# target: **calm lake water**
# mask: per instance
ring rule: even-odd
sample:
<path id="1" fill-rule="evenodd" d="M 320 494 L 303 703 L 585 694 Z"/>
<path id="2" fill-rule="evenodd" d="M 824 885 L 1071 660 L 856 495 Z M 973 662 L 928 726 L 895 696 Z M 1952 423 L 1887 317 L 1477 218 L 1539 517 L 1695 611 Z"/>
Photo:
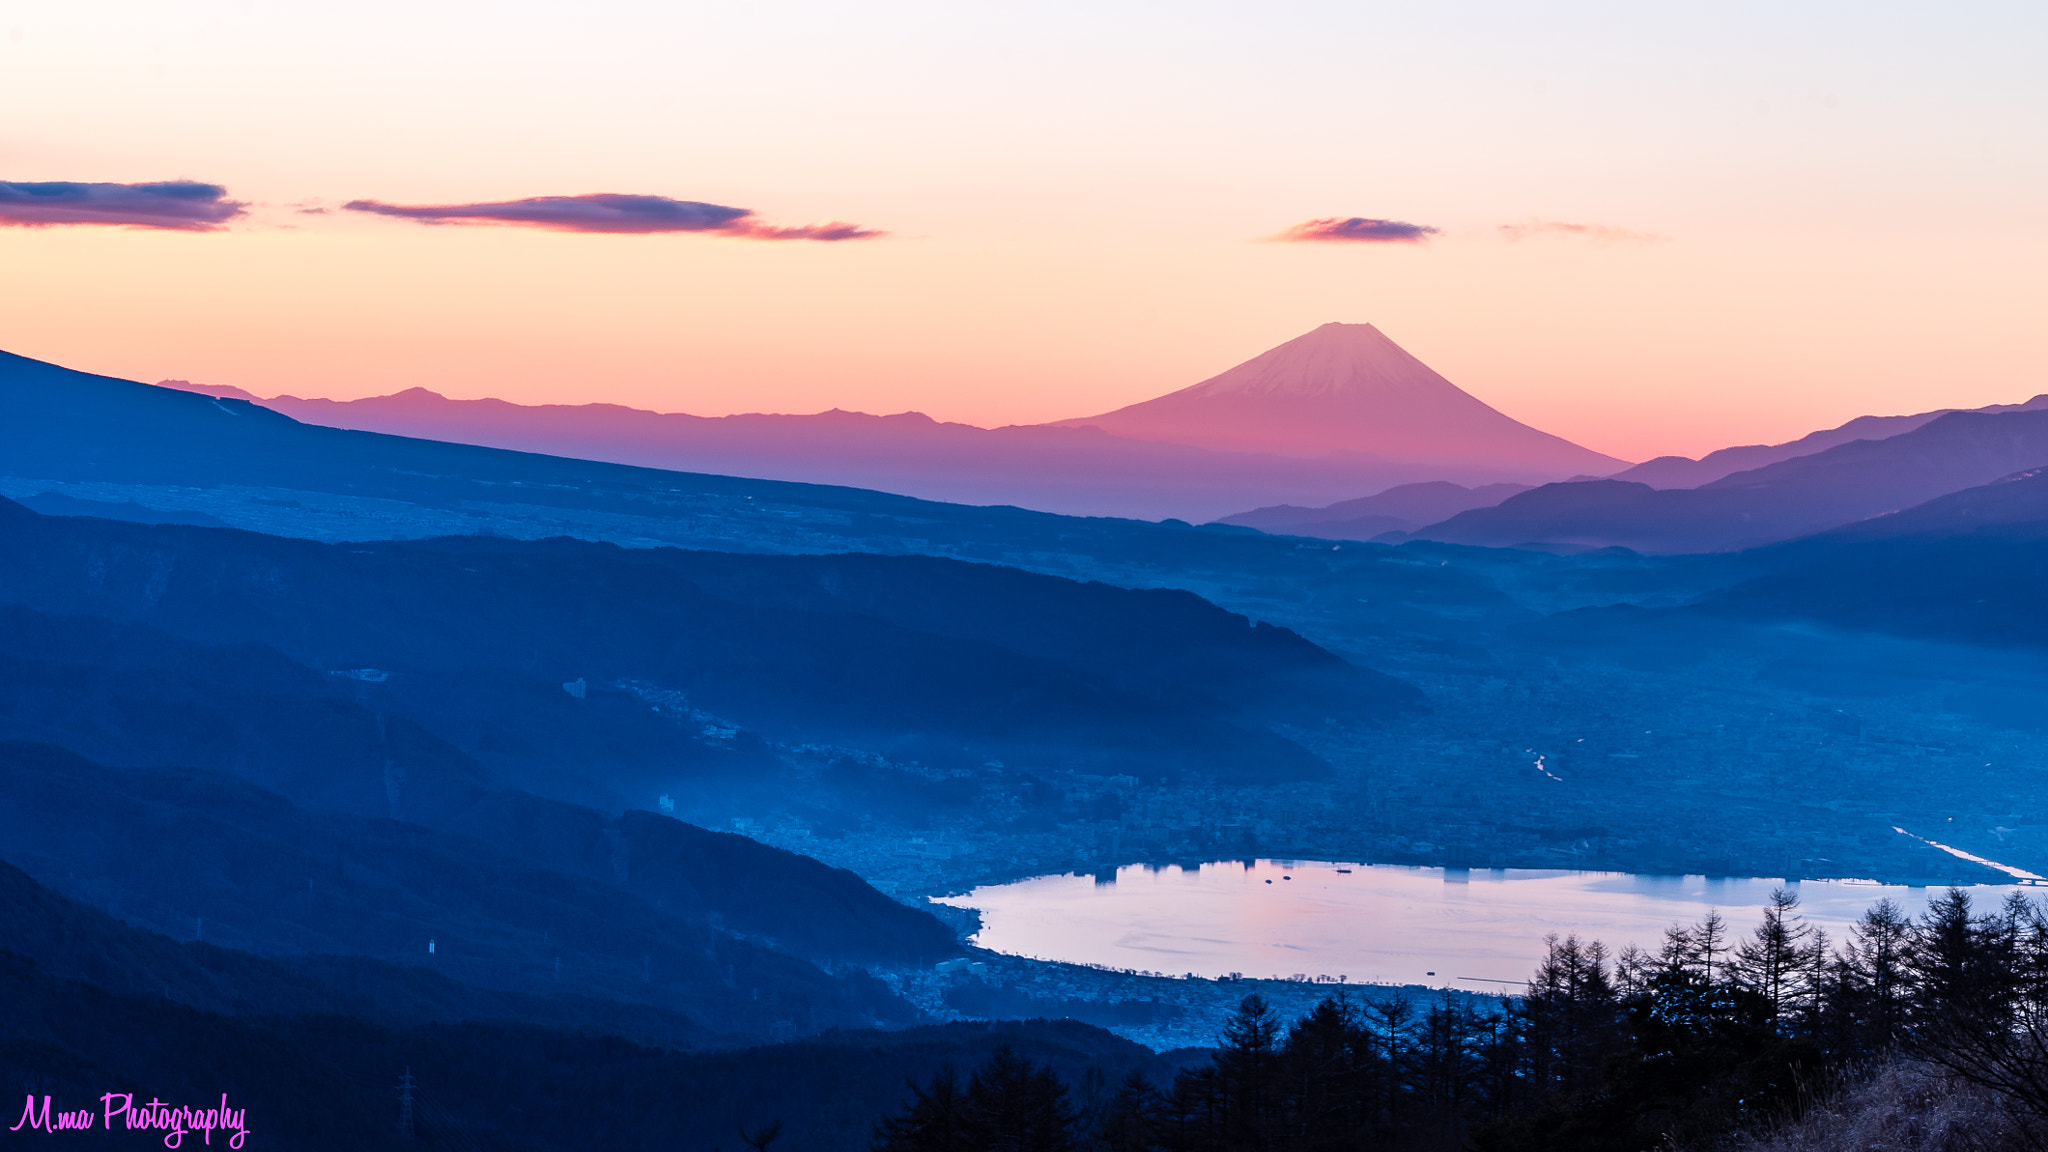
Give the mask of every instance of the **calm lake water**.
<path id="1" fill-rule="evenodd" d="M 1544 937 L 1551 933 L 1601 939 L 1613 951 L 1630 942 L 1654 950 L 1668 925 L 1693 922 L 1717 908 L 1738 937 L 1747 937 L 1778 880 L 1516 869 L 1494 870 L 1262 860 L 1213 863 L 1198 868 L 1126 866 L 1110 882 L 1087 875 L 1053 875 L 982 888 L 940 902 L 981 911 L 983 927 L 974 942 L 991 950 L 1036 958 L 1169 974 L 1340 977 L 1352 982 L 1416 983 L 1481 991 L 1524 982 L 1544 953 Z M 1943 889 L 1911 888 L 1863 881 L 1806 881 L 1788 885 L 1801 899 L 1803 915 L 1838 941 L 1869 906 L 1886 895 L 1915 916 Z M 1986 885 L 1969 889 L 1980 910 L 1992 910 L 2011 888 Z"/>

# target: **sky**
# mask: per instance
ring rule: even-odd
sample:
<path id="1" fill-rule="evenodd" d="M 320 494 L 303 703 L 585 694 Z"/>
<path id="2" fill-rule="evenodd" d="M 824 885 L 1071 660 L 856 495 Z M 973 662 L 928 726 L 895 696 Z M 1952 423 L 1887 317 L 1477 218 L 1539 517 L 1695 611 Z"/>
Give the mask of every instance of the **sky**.
<path id="1" fill-rule="evenodd" d="M 2037 3 L 1257 3 L 639 3 L 0 2 L 0 348 L 114 376 L 232 384 L 255 393 L 350 398 L 419 387 L 530 403 L 604 401 L 693 413 L 915 410 L 980 425 L 1091 415 L 1189 385 L 1327 321 L 1370 322 L 1467 390 L 1518 419 L 1627 460 L 1789 438 L 1860 415 L 2013 402 L 2047 391 L 2048 7 Z M 221 194 L 99 188 L 63 193 L 137 226 L 43 221 L 16 185 L 217 185 Z"/>

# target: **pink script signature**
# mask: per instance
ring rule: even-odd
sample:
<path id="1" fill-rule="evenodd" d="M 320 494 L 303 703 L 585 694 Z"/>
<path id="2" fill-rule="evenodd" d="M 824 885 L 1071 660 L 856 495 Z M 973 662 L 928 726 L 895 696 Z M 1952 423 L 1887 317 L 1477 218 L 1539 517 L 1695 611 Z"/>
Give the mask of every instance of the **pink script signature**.
<path id="1" fill-rule="evenodd" d="M 126 1129 L 163 1130 L 165 1148 L 180 1149 L 184 1136 L 197 1131 L 208 1146 L 213 1132 L 222 1131 L 230 1149 L 242 1149 L 247 1136 L 246 1109 L 231 1109 L 223 1092 L 218 1106 L 198 1109 L 171 1105 L 157 1099 L 138 1106 L 130 1093 L 109 1093 L 102 1096 L 104 1115 L 98 1116 L 90 1109 L 52 1113 L 50 1095 L 43 1096 L 39 1110 L 33 1093 L 27 1097 L 21 1120 L 8 1131 L 39 1130 L 47 1132 L 92 1130 L 98 1121 L 108 1130 L 115 1129 L 117 1118 Z"/>

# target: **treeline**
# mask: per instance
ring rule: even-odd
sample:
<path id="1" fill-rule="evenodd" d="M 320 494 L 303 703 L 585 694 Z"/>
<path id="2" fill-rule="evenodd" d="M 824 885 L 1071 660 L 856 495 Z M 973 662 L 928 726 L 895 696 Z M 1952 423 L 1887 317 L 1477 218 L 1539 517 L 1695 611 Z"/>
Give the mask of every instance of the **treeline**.
<path id="1" fill-rule="evenodd" d="M 966 1076 L 944 1067 L 875 1128 L 875 1152 L 1300 1152 L 1368 1148 L 1624 1152 L 1713 1141 L 1791 1120 L 1845 1070 L 1903 1053 L 1933 1062 L 1999 1093 L 2019 1111 L 2048 1121 L 2048 910 L 2016 892 L 1994 911 L 1978 912 L 1965 891 L 1950 889 L 1914 921 L 1888 899 L 1873 906 L 1838 946 L 1801 918 L 1796 897 L 1780 889 L 1749 936 L 1737 939 L 1717 913 L 1692 926 L 1670 928 L 1655 952 L 1556 937 L 1523 994 L 1494 1003 L 1448 994 L 1439 1002 L 1361 1001 L 1340 993 L 1288 1024 L 1259 997 L 1248 997 L 1228 1023 L 1213 1059 L 1161 1085 L 1135 1074 L 1112 1086 L 1091 1078 L 1075 1086 L 1006 1051 Z"/>

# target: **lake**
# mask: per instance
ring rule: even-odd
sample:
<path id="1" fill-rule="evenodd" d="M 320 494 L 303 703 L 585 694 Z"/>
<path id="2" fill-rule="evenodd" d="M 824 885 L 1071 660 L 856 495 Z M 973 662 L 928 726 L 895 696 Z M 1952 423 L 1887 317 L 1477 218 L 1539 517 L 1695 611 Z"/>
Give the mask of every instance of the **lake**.
<path id="1" fill-rule="evenodd" d="M 1523 984 L 1542 958 L 1549 933 L 1601 939 L 1614 951 L 1629 943 L 1655 950 L 1667 925 L 1694 922 L 1715 908 L 1729 921 L 1732 938 L 1746 938 L 1759 919 L 1757 911 L 1784 880 L 1521 869 L 1487 870 L 1297 861 L 1216 862 L 1195 867 L 1128 865 L 1109 878 L 1064 873 L 985 887 L 938 902 L 980 910 L 983 926 L 973 943 L 991 950 L 1028 957 L 1174 975 L 1339 978 L 1349 981 L 1452 986 L 1479 992 Z M 1916 916 L 1942 890 L 1852 881 L 1807 881 L 1787 885 L 1801 900 L 1803 915 L 1838 941 L 1870 905 L 1887 896 Z M 2013 889 L 2002 885 L 1969 888 L 1980 910 L 1990 910 Z"/>

